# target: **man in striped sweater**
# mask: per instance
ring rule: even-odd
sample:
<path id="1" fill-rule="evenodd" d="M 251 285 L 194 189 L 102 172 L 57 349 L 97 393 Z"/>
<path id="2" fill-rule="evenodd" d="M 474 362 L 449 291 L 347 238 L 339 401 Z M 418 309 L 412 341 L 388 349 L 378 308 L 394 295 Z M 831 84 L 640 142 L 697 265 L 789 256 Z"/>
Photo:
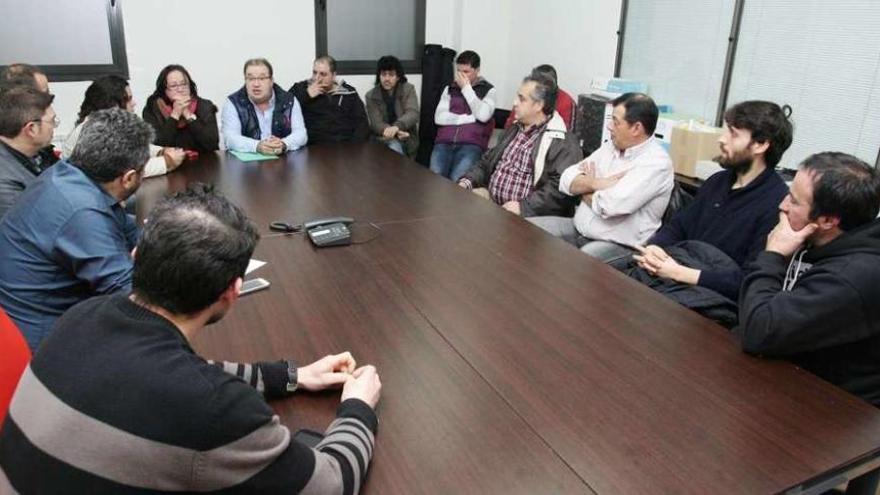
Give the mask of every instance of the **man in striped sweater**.
<path id="1" fill-rule="evenodd" d="M 132 293 L 92 298 L 68 310 L 23 375 L 0 435 L 0 493 L 127 493 L 162 492 L 287 493 L 358 493 L 373 451 L 377 421 L 374 410 L 382 386 L 373 366 L 358 368 L 349 352 L 328 356 L 300 369 L 285 361 L 247 366 L 207 362 L 193 352 L 189 342 L 207 325 L 221 319 L 238 298 L 244 272 L 259 235 L 240 209 L 211 191 L 193 189 L 165 201 L 155 208 L 136 250 Z M 296 389 L 317 390 L 342 385 L 342 400 L 323 440 L 314 449 L 295 441 L 257 391 L 275 394 Z"/>

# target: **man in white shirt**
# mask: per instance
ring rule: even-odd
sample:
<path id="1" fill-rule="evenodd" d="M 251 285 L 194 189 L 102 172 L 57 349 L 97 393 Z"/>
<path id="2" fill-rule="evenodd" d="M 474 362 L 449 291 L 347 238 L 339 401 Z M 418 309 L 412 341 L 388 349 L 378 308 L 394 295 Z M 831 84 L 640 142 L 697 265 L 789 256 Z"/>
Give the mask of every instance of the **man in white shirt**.
<path id="1" fill-rule="evenodd" d="M 552 234 L 580 247 L 582 251 L 610 263 L 633 252 L 632 247 L 646 242 L 659 228 L 673 188 L 674 176 L 671 160 L 661 145 L 652 137 L 659 114 L 657 107 L 649 96 L 638 93 L 626 93 L 612 101 L 613 111 L 609 128 L 611 140 L 582 161 L 567 168 L 561 176 L 559 188 L 565 195 L 582 197 L 573 218 L 557 217 L 533 217 L 528 220 Z"/>

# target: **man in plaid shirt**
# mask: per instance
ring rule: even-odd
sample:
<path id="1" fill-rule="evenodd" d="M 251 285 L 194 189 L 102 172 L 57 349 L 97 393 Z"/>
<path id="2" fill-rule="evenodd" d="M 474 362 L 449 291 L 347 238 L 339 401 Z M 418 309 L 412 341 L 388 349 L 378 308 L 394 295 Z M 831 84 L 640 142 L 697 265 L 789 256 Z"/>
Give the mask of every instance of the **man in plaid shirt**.
<path id="1" fill-rule="evenodd" d="M 493 201 L 512 213 L 526 217 L 540 215 L 572 216 L 575 205 L 574 199 L 559 192 L 559 182 L 562 171 L 568 166 L 581 160 L 582 154 L 575 136 L 567 132 L 565 124 L 554 108 L 558 91 L 555 81 L 545 75 L 534 73 L 524 79 L 518 91 L 514 106 L 516 121 L 501 137 L 497 146 L 485 153 L 482 157 L 458 182 L 460 186 Z"/>

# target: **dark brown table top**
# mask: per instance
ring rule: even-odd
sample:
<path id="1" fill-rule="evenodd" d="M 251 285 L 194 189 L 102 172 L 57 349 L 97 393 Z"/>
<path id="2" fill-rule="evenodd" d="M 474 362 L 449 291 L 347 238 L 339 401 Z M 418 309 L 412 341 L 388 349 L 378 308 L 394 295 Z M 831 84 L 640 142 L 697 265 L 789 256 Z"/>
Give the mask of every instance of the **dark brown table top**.
<path id="1" fill-rule="evenodd" d="M 270 280 L 272 288 L 243 298 L 225 319 L 202 333 L 195 346 L 206 357 L 242 361 L 294 357 L 304 364 L 327 353 L 350 349 L 360 363 L 376 364 L 383 382 L 376 452 L 364 493 L 774 493 L 809 485 L 866 461 L 873 468 L 880 453 L 880 411 L 786 362 L 753 358 L 740 352 L 726 330 L 660 296 L 501 209 L 377 145 L 312 147 L 271 162 L 242 163 L 230 156 L 205 156 L 162 178 L 148 179 L 138 194 L 139 212 L 147 211 L 165 189 L 176 190 L 195 180 L 212 183 L 247 210 L 264 235 L 254 257 L 270 263 L 253 274 Z M 303 235 L 273 236 L 266 226 L 275 219 L 296 222 L 329 215 L 346 215 L 378 225 L 355 224 L 353 246 L 315 249 Z M 332 419 L 339 392 L 301 395 L 272 404 L 289 427 L 321 429 Z"/>

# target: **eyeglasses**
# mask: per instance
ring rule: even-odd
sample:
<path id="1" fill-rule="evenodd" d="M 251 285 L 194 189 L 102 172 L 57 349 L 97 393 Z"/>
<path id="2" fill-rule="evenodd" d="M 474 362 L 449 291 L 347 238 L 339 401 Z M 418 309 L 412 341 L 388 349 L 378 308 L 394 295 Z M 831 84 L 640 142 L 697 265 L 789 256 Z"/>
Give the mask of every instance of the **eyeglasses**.
<path id="1" fill-rule="evenodd" d="M 60 118 L 56 116 L 51 120 L 35 119 L 30 122 L 41 123 L 49 123 L 53 124 L 53 126 L 57 128 L 60 124 L 61 122 Z"/>
<path id="2" fill-rule="evenodd" d="M 179 83 L 169 84 L 167 85 L 167 89 L 176 90 L 176 89 L 185 88 L 189 88 L 189 83 L 185 82 L 181 82 Z"/>
<path id="3" fill-rule="evenodd" d="M 269 76 L 262 76 L 258 77 L 246 77 L 245 79 L 247 83 L 257 82 L 262 83 L 268 80 L 269 80 L 273 79 Z"/>

